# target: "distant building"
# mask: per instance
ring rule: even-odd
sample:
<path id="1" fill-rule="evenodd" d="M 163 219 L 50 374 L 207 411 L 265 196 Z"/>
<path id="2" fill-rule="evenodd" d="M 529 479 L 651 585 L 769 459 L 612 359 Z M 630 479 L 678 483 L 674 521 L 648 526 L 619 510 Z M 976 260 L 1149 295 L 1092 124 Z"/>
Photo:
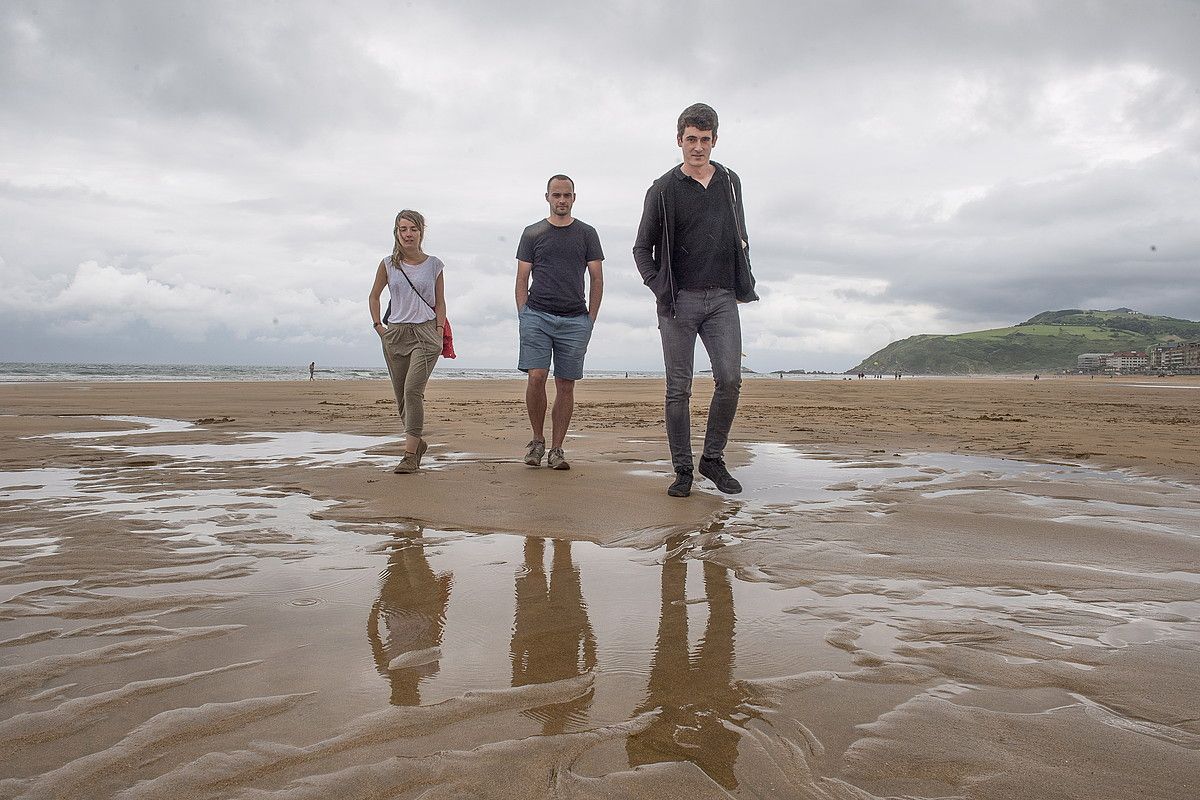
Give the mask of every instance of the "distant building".
<path id="1" fill-rule="evenodd" d="M 1200 341 L 1184 343 L 1180 346 L 1183 348 L 1183 368 L 1192 371 L 1200 370 Z"/>
<path id="2" fill-rule="evenodd" d="M 1109 354 L 1105 360 L 1105 371 L 1126 372 L 1142 371 L 1149 366 L 1150 358 L 1146 353 L 1138 351 L 1126 351 Z"/>
<path id="3" fill-rule="evenodd" d="M 1082 372 L 1094 372 L 1121 373 L 1140 372 L 1149 370 L 1194 373 L 1200 373 L 1200 341 L 1193 341 L 1154 346 L 1145 351 L 1128 351 L 1109 353 L 1087 353 L 1077 356 L 1077 371 Z"/>
<path id="4" fill-rule="evenodd" d="M 1200 341 L 1195 342 L 1182 342 L 1170 345 L 1161 345 L 1153 347 L 1149 352 L 1149 368 L 1167 371 L 1200 371 Z"/>
<path id="5" fill-rule="evenodd" d="M 1154 369 L 1164 370 L 1177 368 L 1178 364 L 1173 363 L 1177 359 L 1182 360 L 1182 351 L 1178 350 L 1178 345 L 1160 345 L 1152 347 L 1148 352 L 1150 362 L 1149 366 Z"/>

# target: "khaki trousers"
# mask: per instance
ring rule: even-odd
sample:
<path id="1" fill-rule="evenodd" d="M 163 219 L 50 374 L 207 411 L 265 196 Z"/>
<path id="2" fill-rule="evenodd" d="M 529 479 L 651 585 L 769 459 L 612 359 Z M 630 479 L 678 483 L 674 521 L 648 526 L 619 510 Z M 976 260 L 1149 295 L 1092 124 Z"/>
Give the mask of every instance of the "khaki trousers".
<path id="1" fill-rule="evenodd" d="M 442 345 L 441 336 L 436 326 L 436 319 L 419 323 L 391 323 L 381 335 L 383 351 L 401 419 L 406 434 L 419 437 L 423 434 L 423 404 L 425 387 L 441 353 Z"/>

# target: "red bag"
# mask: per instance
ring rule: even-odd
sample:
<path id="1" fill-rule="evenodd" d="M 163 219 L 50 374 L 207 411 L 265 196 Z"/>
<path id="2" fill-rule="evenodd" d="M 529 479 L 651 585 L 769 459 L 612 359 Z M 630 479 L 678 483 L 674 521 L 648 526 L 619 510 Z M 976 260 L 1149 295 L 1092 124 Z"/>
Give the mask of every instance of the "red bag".
<path id="1" fill-rule="evenodd" d="M 456 359 L 453 341 L 453 335 L 450 323 L 448 317 L 444 322 L 442 338 L 442 348 L 441 355 L 446 358 Z"/>

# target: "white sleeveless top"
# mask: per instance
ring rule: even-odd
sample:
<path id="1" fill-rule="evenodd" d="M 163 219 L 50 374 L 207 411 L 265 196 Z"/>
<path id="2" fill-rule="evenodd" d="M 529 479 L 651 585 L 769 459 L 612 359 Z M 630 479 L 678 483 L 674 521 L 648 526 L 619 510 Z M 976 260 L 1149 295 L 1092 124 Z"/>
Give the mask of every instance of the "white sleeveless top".
<path id="1" fill-rule="evenodd" d="M 444 266 L 440 259 L 435 256 L 429 256 L 419 265 L 399 264 L 390 256 L 384 259 L 390 293 L 391 310 L 386 321 L 390 324 L 424 322 L 435 318 L 435 312 L 425 300 L 432 304 L 436 302 L 435 291 L 435 283 L 438 276 L 442 273 Z M 421 296 L 415 294 L 414 287 Z"/>

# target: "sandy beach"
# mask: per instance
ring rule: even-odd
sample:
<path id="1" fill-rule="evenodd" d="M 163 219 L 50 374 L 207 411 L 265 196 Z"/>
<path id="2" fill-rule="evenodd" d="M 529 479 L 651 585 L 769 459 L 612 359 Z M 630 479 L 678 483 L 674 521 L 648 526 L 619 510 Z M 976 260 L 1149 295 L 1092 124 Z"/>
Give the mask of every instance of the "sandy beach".
<path id="1" fill-rule="evenodd" d="M 1062 379 L 746 380 L 728 461 L 747 492 L 723 497 L 704 481 L 689 499 L 670 499 L 660 380 L 587 380 L 579 385 L 568 472 L 526 468 L 519 458 L 529 436 L 519 381 L 433 380 L 427 393 L 425 470 L 409 477 L 390 473 L 402 453 L 394 402 L 384 381 L 0 384 L 0 744 L 7 748 L 0 797 L 241 798 L 643 797 L 688 798 L 1194 798 L 1200 790 L 1200 379 Z M 709 387 L 698 375 L 692 411 L 702 421 Z"/>

